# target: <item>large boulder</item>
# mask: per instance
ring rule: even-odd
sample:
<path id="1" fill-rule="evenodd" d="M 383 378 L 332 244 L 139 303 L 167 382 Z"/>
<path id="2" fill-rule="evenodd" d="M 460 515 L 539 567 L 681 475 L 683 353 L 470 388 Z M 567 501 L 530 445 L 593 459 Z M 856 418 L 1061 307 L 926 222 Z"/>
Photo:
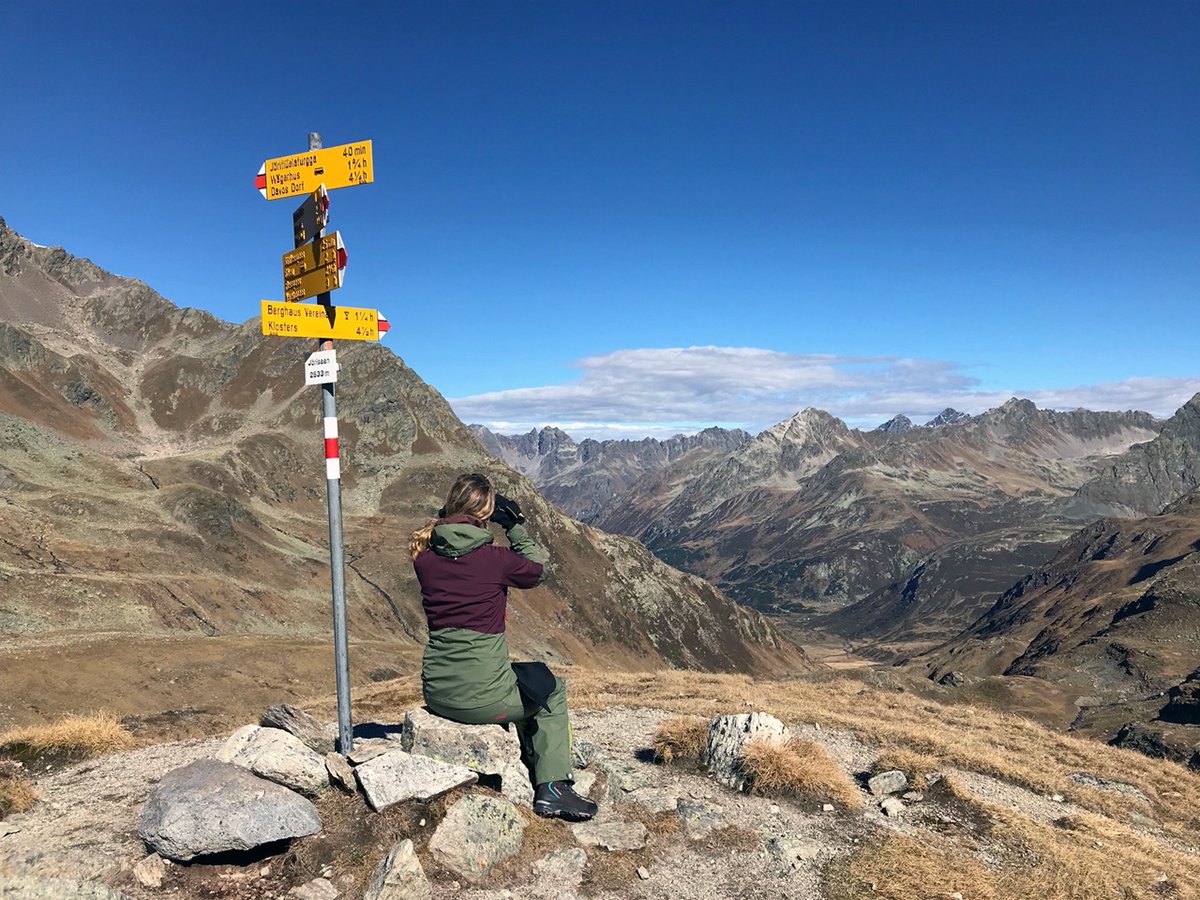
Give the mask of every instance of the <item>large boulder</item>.
<path id="1" fill-rule="evenodd" d="M 437 828 L 429 844 L 430 851 L 438 862 L 469 880 L 476 880 L 486 875 L 494 866 L 519 852 L 522 844 L 525 823 L 513 804 L 502 798 L 471 794 L 452 805 Z"/>
<path id="2" fill-rule="evenodd" d="M 261 777 L 314 797 L 330 784 L 324 758 L 305 745 L 298 737 L 277 728 L 246 725 L 230 736 L 217 755 L 218 760 L 241 766 Z"/>
<path id="3" fill-rule="evenodd" d="M 406 751 L 448 763 L 465 766 L 480 775 L 480 783 L 498 789 L 512 802 L 527 807 L 532 807 L 533 789 L 528 770 L 521 759 L 520 743 L 516 732 L 499 725 L 464 725 L 434 715 L 421 706 L 406 712 L 400 744 Z"/>
<path id="4" fill-rule="evenodd" d="M 710 724 L 706 746 L 702 754 L 701 761 L 717 780 L 738 791 L 749 790 L 750 779 L 743 770 L 742 759 L 746 744 L 757 739 L 782 744 L 788 740 L 788 728 L 779 720 L 768 713 L 757 713 L 727 715 L 714 718 Z"/>
<path id="5" fill-rule="evenodd" d="M 202 759 L 165 775 L 145 802 L 137 823 L 138 835 L 163 857 L 179 861 L 232 850 L 249 850 L 266 844 L 313 834 L 322 828 L 315 808 L 307 799 L 286 788 L 256 776 L 242 767 L 212 759 Z"/>
<path id="6" fill-rule="evenodd" d="M 355 775 L 370 805 L 377 811 L 399 802 L 413 800 L 428 802 L 457 787 L 473 783 L 477 777 L 475 773 L 463 766 L 449 764 L 396 749 L 373 758 L 355 768 Z"/>
<path id="7" fill-rule="evenodd" d="M 362 900 L 430 900 L 431 888 L 410 839 L 404 839 L 397 843 L 383 860 L 377 865 Z"/>
<path id="8" fill-rule="evenodd" d="M 264 727 L 280 729 L 288 732 L 299 739 L 309 748 L 320 755 L 336 750 L 335 728 L 332 724 L 323 723 L 301 709 L 289 704 L 279 704 L 268 707 L 261 716 L 260 725 Z"/>

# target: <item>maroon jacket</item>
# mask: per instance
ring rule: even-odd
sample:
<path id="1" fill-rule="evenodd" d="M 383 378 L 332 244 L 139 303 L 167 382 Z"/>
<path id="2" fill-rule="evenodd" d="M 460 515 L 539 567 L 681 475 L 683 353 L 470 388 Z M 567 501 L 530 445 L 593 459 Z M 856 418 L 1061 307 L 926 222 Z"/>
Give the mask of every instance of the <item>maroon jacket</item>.
<path id="1" fill-rule="evenodd" d="M 507 587 L 531 588 L 540 582 L 544 567 L 509 548 L 494 546 L 491 534 L 480 521 L 466 516 L 455 516 L 439 521 L 433 530 L 429 549 L 419 554 L 414 561 L 414 568 L 420 584 L 424 609 L 430 631 L 446 628 L 464 628 L 484 634 L 499 634 L 505 631 Z M 523 527 L 518 525 L 509 534 L 510 541 L 517 543 L 512 532 Z"/>

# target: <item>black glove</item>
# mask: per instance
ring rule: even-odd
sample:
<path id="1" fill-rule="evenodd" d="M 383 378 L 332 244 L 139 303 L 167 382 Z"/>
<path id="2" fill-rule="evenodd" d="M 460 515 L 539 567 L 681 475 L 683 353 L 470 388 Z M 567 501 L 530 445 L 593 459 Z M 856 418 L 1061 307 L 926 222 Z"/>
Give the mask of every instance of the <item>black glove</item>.
<path id="1" fill-rule="evenodd" d="M 506 531 L 525 520 L 517 502 L 497 493 L 495 497 L 494 509 L 490 517 L 490 521 L 497 523 Z"/>

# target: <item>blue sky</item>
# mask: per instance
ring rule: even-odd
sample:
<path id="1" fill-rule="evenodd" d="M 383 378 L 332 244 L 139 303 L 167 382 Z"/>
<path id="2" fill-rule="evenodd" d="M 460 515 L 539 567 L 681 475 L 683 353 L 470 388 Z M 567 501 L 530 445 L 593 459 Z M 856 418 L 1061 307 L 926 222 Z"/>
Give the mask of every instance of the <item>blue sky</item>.
<path id="1" fill-rule="evenodd" d="M 0 10 L 5 114 L 0 119 L 0 216 L 34 242 L 64 246 L 116 272 L 141 278 L 172 300 L 240 322 L 281 293 L 279 255 L 290 246 L 290 200 L 264 202 L 250 183 L 263 158 L 304 150 L 306 132 L 320 130 L 327 144 L 373 139 L 376 183 L 332 193 L 332 216 L 351 253 L 341 303 L 380 308 L 394 325 L 384 342 L 453 403 L 462 417 L 512 431 L 552 422 L 583 436 L 660 434 L 716 423 L 758 429 L 811 404 L 867 426 L 901 411 L 918 420 L 950 404 L 976 413 L 1016 393 L 1048 406 L 1141 407 L 1166 415 L 1200 388 L 1195 324 L 1200 274 L 1200 4 L 1032 2 L 578 3 L 556 2 L 22 4 Z"/>

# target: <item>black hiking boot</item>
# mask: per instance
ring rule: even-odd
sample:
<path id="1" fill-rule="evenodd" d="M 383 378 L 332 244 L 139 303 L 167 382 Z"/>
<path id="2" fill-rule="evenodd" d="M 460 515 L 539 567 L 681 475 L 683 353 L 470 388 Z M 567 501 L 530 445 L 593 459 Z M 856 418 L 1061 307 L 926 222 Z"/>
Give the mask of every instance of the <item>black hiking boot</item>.
<path id="1" fill-rule="evenodd" d="M 548 818 L 559 818 L 574 822 L 582 822 L 594 817 L 598 809 L 597 804 L 578 795 L 574 790 L 571 781 L 561 780 L 536 785 L 533 807 L 537 815 Z"/>

